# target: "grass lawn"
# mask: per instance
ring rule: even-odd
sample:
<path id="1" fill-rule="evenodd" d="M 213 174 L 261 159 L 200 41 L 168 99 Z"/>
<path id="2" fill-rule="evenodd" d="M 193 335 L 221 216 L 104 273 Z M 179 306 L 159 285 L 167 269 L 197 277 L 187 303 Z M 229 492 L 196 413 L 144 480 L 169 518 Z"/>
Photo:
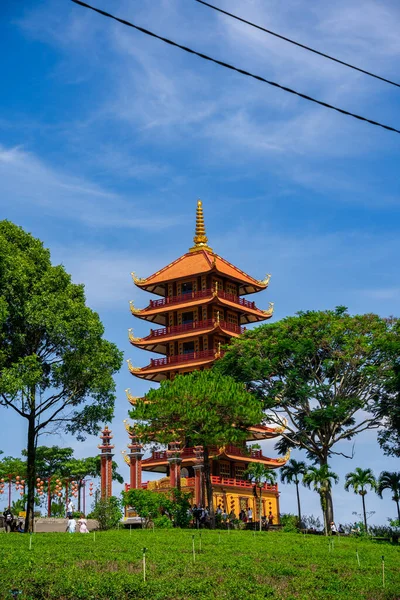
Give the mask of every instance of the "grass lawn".
<path id="1" fill-rule="evenodd" d="M 0 535 L 0 599 L 12 598 L 11 589 L 20 590 L 19 599 L 65 599 L 122 600 L 128 598 L 164 599 L 183 600 L 194 598 L 201 599 L 297 599 L 312 600 L 336 598 L 349 600 L 360 598 L 373 600 L 386 599 L 400 599 L 400 547 L 347 538 L 333 538 L 333 547 L 329 548 L 329 542 L 325 537 L 275 532 L 223 531 L 210 531 L 194 532 L 196 555 L 193 564 L 192 545 L 192 531 L 168 530 L 143 531 L 139 530 L 120 530 L 86 535 L 78 534 L 38 534 L 32 536 L 32 549 L 29 550 L 29 536 L 18 534 Z M 142 548 L 146 546 L 147 582 L 143 581 Z M 385 588 L 382 583 L 382 554 L 385 559 Z M 358 566 L 356 549 L 361 562 Z"/>

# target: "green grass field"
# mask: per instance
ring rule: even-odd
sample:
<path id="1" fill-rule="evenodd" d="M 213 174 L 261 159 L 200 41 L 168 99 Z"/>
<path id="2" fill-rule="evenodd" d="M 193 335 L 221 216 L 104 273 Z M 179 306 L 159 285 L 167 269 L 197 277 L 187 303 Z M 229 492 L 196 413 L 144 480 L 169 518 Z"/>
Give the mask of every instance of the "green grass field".
<path id="1" fill-rule="evenodd" d="M 193 564 L 192 543 L 192 531 L 168 530 L 143 531 L 139 530 L 121 530 L 87 535 L 51 534 L 32 535 L 32 550 L 28 549 L 30 535 L 12 534 L 0 536 L 0 598 L 12 598 L 11 590 L 20 590 L 20 600 L 37 599 L 65 599 L 122 600 L 128 598 L 170 599 L 176 600 L 197 599 L 296 599 L 313 600 L 334 598 L 350 600 L 358 597 L 372 600 L 387 599 L 400 599 L 400 549 L 394 546 L 347 538 L 335 538 L 330 550 L 328 539 L 317 536 L 272 532 L 253 533 L 249 531 L 210 531 L 194 532 L 196 555 Z M 147 547 L 146 560 L 147 581 L 143 581 L 142 547 Z M 382 554 L 385 559 L 385 588 L 382 581 Z M 361 560 L 358 567 L 356 549 Z"/>

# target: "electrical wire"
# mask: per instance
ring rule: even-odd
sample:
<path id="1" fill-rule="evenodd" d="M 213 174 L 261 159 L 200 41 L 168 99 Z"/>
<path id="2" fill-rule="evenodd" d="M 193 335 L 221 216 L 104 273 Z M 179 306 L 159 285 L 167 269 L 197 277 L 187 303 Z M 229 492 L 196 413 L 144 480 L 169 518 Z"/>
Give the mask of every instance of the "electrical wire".
<path id="1" fill-rule="evenodd" d="M 395 128 L 356 114 L 335 106 L 316 99 L 308 95 L 299 92 L 287 87 L 266 79 L 261 76 L 257 75 L 236 67 L 232 65 L 209 56 L 182 45 L 126 20 L 122 19 L 102 10 L 92 6 L 80 0 L 70 0 L 74 3 L 89 9 L 111 19 L 135 29 L 145 34 L 162 41 L 172 46 L 228 69 L 257 80 L 292 94 L 324 107 L 338 112 L 345 115 L 384 129 L 390 131 L 400 134 L 400 130 Z"/>
<path id="2" fill-rule="evenodd" d="M 347 67 L 392 85 L 400 88 L 400 84 L 371 72 L 358 67 L 322 52 L 289 38 L 254 23 L 207 2 L 204 0 L 194 0 L 203 5 L 243 23 L 290 43 L 318 55 L 333 61 Z"/>

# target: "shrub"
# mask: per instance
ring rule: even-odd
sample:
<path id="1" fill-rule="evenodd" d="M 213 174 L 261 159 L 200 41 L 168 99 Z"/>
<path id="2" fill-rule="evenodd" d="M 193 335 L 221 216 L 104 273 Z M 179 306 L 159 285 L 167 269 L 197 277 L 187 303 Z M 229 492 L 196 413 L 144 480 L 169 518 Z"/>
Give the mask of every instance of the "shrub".
<path id="1" fill-rule="evenodd" d="M 283 531 L 288 532 L 294 532 L 298 531 L 298 527 L 299 523 L 298 518 L 296 515 L 292 514 L 281 514 L 280 517 L 280 523 L 281 523 L 283 527 Z"/>
<path id="2" fill-rule="evenodd" d="M 121 501 L 117 498 L 113 496 L 104 500 L 99 500 L 95 506 L 94 510 L 87 517 L 95 519 L 98 521 L 100 530 L 108 530 L 116 527 L 122 518 L 123 515 L 121 509 Z"/>
<path id="3" fill-rule="evenodd" d="M 166 515 L 162 515 L 162 516 L 155 518 L 153 521 L 155 528 L 160 529 L 169 529 L 173 528 L 173 524 L 170 518 Z"/>

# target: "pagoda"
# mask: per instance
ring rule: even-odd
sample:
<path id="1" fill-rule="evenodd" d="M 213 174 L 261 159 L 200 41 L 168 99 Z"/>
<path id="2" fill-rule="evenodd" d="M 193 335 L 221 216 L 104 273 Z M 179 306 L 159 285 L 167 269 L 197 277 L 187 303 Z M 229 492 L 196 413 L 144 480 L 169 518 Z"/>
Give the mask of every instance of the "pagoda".
<path id="1" fill-rule="evenodd" d="M 135 285 L 145 291 L 158 295 L 159 299 L 151 300 L 146 308 L 140 309 L 129 303 L 134 316 L 163 327 L 151 329 L 147 337 L 137 338 L 129 329 L 129 340 L 133 346 L 159 354 L 162 358 L 152 358 L 145 367 L 134 367 L 128 359 L 129 370 L 136 377 L 156 382 L 166 379 L 173 379 L 176 375 L 209 368 L 223 353 L 223 348 L 231 339 L 241 335 L 249 323 L 261 322 L 272 317 L 273 303 L 265 310 L 258 308 L 254 302 L 243 297 L 267 289 L 271 275 L 262 280 L 256 280 L 218 255 L 209 247 L 205 229 L 202 202 L 198 199 L 194 243 L 187 253 L 147 278 L 141 279 L 132 274 Z M 202 447 L 183 447 L 177 442 L 162 451 L 153 451 L 151 456 L 143 460 L 143 449 L 133 429 L 126 425 L 131 441 L 126 459 L 131 471 L 130 483 L 125 487 L 152 489 L 163 491 L 176 486 L 192 491 L 194 503 L 204 505 L 205 497 L 204 492 Z M 242 476 L 249 463 L 261 463 L 270 468 L 277 468 L 285 464 L 288 458 L 268 458 L 259 450 L 244 445 L 240 447 L 229 446 L 210 449 L 214 506 L 239 515 L 241 509 L 252 508 L 255 517 L 258 510 L 258 503 L 253 493 L 255 487 Z M 279 498 L 277 485 L 266 485 L 262 491 L 264 516 L 272 514 L 276 524 L 279 518 Z M 277 437 L 285 427 L 271 427 L 261 424 L 248 429 L 247 442 L 254 442 Z M 163 479 L 142 483 L 142 471 L 163 473 Z M 128 400 L 134 405 L 135 399 L 127 389 Z"/>

